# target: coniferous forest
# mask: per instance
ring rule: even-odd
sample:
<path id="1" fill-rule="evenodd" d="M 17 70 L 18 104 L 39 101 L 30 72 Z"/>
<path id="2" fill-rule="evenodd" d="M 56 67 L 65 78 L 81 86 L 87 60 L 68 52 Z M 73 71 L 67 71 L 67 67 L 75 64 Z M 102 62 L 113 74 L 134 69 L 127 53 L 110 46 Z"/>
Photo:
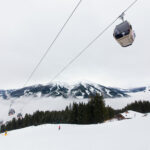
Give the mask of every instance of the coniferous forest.
<path id="1" fill-rule="evenodd" d="M 150 112 L 150 102 L 145 101 L 143 102 L 141 101 L 133 103 L 120 110 L 115 110 L 110 107 L 106 107 L 103 97 L 97 94 L 96 96 L 92 97 L 91 98 L 91 99 L 87 104 L 83 103 L 73 103 L 73 105 L 67 106 L 65 110 L 59 111 L 38 111 L 33 114 L 34 115 L 26 114 L 24 118 L 15 119 L 15 118 L 11 121 L 6 123 L 1 126 L 1 132 L 22 128 L 30 126 L 35 126 L 48 123 L 55 124 L 61 123 L 70 124 L 91 124 L 102 123 L 107 120 L 114 118 L 114 116 L 125 111 L 129 110 L 138 111 L 136 112 L 146 113 Z"/>

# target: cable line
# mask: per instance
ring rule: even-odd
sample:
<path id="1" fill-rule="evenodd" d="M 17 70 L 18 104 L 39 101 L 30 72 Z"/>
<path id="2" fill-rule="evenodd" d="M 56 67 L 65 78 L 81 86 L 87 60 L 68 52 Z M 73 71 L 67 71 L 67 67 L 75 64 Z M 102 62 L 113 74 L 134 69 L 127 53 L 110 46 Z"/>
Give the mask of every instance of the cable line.
<path id="1" fill-rule="evenodd" d="M 51 49 L 56 42 L 56 41 L 59 37 L 66 26 L 76 11 L 80 5 L 82 1 L 83 0 L 80 0 L 75 7 L 69 16 L 66 21 L 63 25 L 60 30 L 57 34 L 56 36 L 48 48 L 45 52 L 44 54 L 39 61 L 29 76 L 24 84 L 22 88 L 26 86 L 36 71 L 44 59 Z M 9 109 L 11 109 L 14 99 L 13 101 L 12 99 Z"/>
<path id="2" fill-rule="evenodd" d="M 50 81 L 51 82 L 55 80 L 61 73 L 62 75 L 62 71 L 63 72 L 74 62 L 88 49 L 92 44 L 93 46 L 93 43 L 99 39 L 113 24 L 119 19 L 122 15 L 123 14 L 129 10 L 138 0 L 136 0 L 128 6 L 123 12 L 121 15 L 120 15 L 113 21 L 105 28 L 103 28 L 105 29 L 101 31 L 90 43 L 83 49 L 70 61 L 69 62 L 69 63 L 64 66 Z"/>
<path id="3" fill-rule="evenodd" d="M 127 8 L 122 12 L 124 13 L 130 9 L 138 0 L 136 0 L 127 7 L 129 8 Z"/>
<path id="4" fill-rule="evenodd" d="M 55 43 L 58 38 L 61 34 L 64 29 L 71 18 L 79 6 L 81 4 L 82 0 L 80 0 L 72 12 L 69 17 L 64 24 L 54 39 L 44 54 L 41 58 L 40 60 L 35 67 L 26 81 L 23 86 L 23 87 L 27 85 L 28 81 L 29 82 L 33 75 L 35 73 L 39 66 L 42 62 L 48 53 L 51 49 L 52 47 Z"/>

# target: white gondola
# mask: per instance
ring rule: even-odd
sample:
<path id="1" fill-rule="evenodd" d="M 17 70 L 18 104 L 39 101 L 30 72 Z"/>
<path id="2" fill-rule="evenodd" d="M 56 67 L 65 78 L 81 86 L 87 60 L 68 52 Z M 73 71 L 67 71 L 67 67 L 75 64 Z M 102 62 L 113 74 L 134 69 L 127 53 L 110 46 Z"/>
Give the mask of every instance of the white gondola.
<path id="1" fill-rule="evenodd" d="M 123 21 L 121 24 L 117 25 L 114 31 L 113 37 L 114 35 L 114 37 L 117 41 L 122 47 L 127 47 L 133 44 L 135 38 L 135 34 L 130 23 L 127 21 Z"/>
<path id="2" fill-rule="evenodd" d="M 8 113 L 9 116 L 11 116 L 15 114 L 15 110 L 11 108 Z"/>
<path id="3" fill-rule="evenodd" d="M 18 113 L 17 116 L 18 119 L 22 119 L 23 118 L 21 113 Z"/>

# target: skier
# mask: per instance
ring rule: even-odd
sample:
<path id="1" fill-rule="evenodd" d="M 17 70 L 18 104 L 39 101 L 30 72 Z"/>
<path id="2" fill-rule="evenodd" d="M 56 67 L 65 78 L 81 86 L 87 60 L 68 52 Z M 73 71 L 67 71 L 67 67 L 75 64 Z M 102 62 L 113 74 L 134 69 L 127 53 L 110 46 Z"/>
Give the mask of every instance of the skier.
<path id="1" fill-rule="evenodd" d="M 61 129 L 60 124 L 58 128 L 60 130 Z"/>
<path id="2" fill-rule="evenodd" d="M 7 131 L 5 131 L 5 136 L 7 136 Z"/>

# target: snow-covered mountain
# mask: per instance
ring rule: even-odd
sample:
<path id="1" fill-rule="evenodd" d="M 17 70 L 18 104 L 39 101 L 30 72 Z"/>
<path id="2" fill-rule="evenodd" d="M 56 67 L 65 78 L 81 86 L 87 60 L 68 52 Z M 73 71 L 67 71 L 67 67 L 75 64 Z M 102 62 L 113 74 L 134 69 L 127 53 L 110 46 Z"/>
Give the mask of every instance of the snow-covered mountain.
<path id="1" fill-rule="evenodd" d="M 81 82 L 79 83 L 74 85 L 70 85 L 65 83 L 50 83 L 46 85 L 40 85 L 42 84 L 26 87 L 20 89 L 4 90 L 0 90 L 0 97 L 4 99 L 16 98 L 27 97 L 31 96 L 34 97 L 54 97 L 70 98 L 85 99 L 96 94 L 97 93 L 104 96 L 104 98 L 112 98 L 129 97 L 134 93 L 136 93 L 150 91 L 150 89 L 147 87 L 140 87 L 128 89 L 115 88 L 111 87 L 107 87 L 99 84 L 85 82 Z"/>
<path id="2" fill-rule="evenodd" d="M 0 97 L 5 98 L 3 99 L 15 98 L 26 97 L 30 96 L 37 97 L 58 97 L 69 98 L 69 97 L 73 98 L 84 99 L 94 95 L 97 93 L 104 96 L 104 98 L 110 98 L 125 97 L 129 97 L 129 95 L 124 91 L 116 88 L 106 87 L 99 84 L 87 83 L 79 83 L 74 85 L 70 85 L 57 83 L 52 83 L 45 85 L 41 85 L 31 86 L 19 89 L 13 90 L 0 90 Z"/>

